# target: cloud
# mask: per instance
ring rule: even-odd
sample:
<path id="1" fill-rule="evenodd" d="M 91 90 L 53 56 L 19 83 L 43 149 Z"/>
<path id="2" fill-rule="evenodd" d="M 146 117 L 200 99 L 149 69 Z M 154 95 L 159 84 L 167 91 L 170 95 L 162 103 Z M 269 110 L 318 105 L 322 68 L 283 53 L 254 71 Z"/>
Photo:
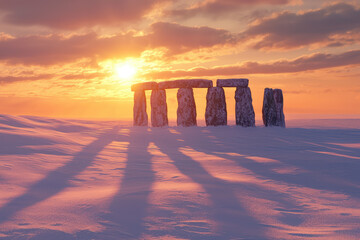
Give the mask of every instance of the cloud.
<path id="1" fill-rule="evenodd" d="M 49 65 L 70 63 L 82 59 L 94 59 L 98 60 L 113 59 L 119 59 L 129 57 L 138 57 L 146 50 L 157 48 L 166 48 L 169 56 L 183 53 L 198 49 L 212 47 L 218 45 L 232 44 L 236 43 L 235 39 L 228 31 L 206 27 L 188 27 L 173 23 L 168 23 L 160 22 L 152 25 L 150 34 L 142 36 L 135 36 L 133 33 L 123 34 L 107 37 L 102 37 L 95 33 L 91 33 L 83 35 L 74 35 L 69 37 L 65 37 L 61 35 L 29 36 L 14 38 L 8 38 L 0 39 L 0 60 L 10 64 L 39 65 Z"/>
<path id="2" fill-rule="evenodd" d="M 0 41 L 0 60 L 4 61 L 11 64 L 15 64 L 19 63 L 27 65 L 48 65 L 72 62 L 85 58 L 100 58 L 104 59 L 108 58 L 117 57 L 137 56 L 145 49 L 145 45 L 142 42 L 141 38 L 136 38 L 130 35 L 120 35 L 112 37 L 102 38 L 93 32 L 89 34 L 81 35 L 76 35 L 69 37 L 64 37 L 60 35 L 38 36 L 31 36 L 21 37 Z"/>
<path id="3" fill-rule="evenodd" d="M 188 70 L 181 70 L 157 72 L 151 73 L 146 76 L 147 78 L 160 79 L 180 78 L 189 77 L 225 76 L 248 74 L 267 74 L 290 73 L 336 67 L 358 64 L 360 64 L 360 50 L 355 50 L 353 51 L 349 51 L 338 55 L 330 54 L 324 54 L 320 53 L 308 56 L 304 56 L 293 60 L 281 60 L 269 63 L 247 62 L 241 65 L 220 66 L 212 68 L 195 68 Z"/>
<path id="4" fill-rule="evenodd" d="M 186 18 L 193 17 L 200 14 L 203 15 L 213 16 L 217 16 L 227 14 L 229 14 L 229 12 L 233 12 L 243 8 L 252 6 L 261 5 L 280 5 L 289 3 L 292 0 L 240 0 L 242 1 L 236 0 L 213 0 L 211 1 L 205 0 L 201 2 L 190 7 L 191 8 L 174 10 L 169 13 L 169 15 Z"/>
<path id="5" fill-rule="evenodd" d="M 7 23 L 25 26 L 36 25 L 62 29 L 73 29 L 98 25 L 116 24 L 124 22 L 134 21 L 139 19 L 153 9 L 156 4 L 165 0 L 162 0 L 89 0 L 17 0 L 0 0 L 0 10 L 5 13 L 4 19 Z"/>
<path id="6" fill-rule="evenodd" d="M 252 26 L 241 35 L 250 40 L 260 36 L 263 38 L 252 46 L 256 49 L 267 49 L 280 48 L 287 49 L 300 47 L 316 43 L 324 43 L 329 46 L 340 46 L 347 43 L 351 43 L 355 41 L 356 36 L 360 31 L 360 9 L 352 5 L 345 3 L 340 3 L 328 6 L 321 9 L 298 13 L 284 12 L 274 17 L 261 20 L 255 25 Z"/>
<path id="7" fill-rule="evenodd" d="M 170 50 L 171 54 L 175 54 L 182 53 L 190 51 L 197 49 L 206 48 L 212 47 L 217 45 L 234 44 L 236 43 L 236 38 L 229 32 L 225 30 L 220 29 L 216 29 L 208 27 L 188 27 L 173 23 L 158 22 L 151 26 L 153 33 L 147 37 L 152 47 L 165 47 Z"/>
<path id="8" fill-rule="evenodd" d="M 62 76 L 61 79 L 66 80 L 80 80 L 78 79 L 85 80 L 93 80 L 93 79 L 109 77 L 111 75 L 108 73 L 94 72 L 92 73 L 88 73 L 74 74 L 70 74 Z"/>
<path id="9" fill-rule="evenodd" d="M 39 74 L 41 75 L 27 76 L 0 76 L 0 85 L 10 84 L 11 83 L 28 81 L 45 80 L 50 79 L 54 77 L 54 75 L 52 74 Z"/>

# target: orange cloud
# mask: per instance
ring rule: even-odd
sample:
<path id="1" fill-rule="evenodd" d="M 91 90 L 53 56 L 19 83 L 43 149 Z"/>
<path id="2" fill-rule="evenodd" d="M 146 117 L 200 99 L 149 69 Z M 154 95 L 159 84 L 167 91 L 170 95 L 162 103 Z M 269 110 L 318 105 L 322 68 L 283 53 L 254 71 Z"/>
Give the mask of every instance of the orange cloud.
<path id="1" fill-rule="evenodd" d="M 158 22 L 150 26 L 152 31 L 147 35 L 143 36 L 134 36 L 133 33 L 124 34 L 108 37 L 102 37 L 95 33 L 91 33 L 83 35 L 74 35 L 70 37 L 65 37 L 61 35 L 34 36 L 0 39 L 0 60 L 10 64 L 39 65 L 50 65 L 68 63 L 74 62 L 81 59 L 95 59 L 100 60 L 131 57 L 138 57 L 143 51 L 156 48 L 166 48 L 169 55 L 179 54 L 202 48 L 209 48 L 217 45 L 236 44 L 235 37 L 225 30 L 211 28 L 209 27 L 188 27 L 173 23 Z"/>
<path id="2" fill-rule="evenodd" d="M 8 23 L 17 25 L 28 26 L 35 25 L 61 29 L 75 29 L 83 27 L 89 27 L 97 25 L 109 25 L 138 20 L 153 9 L 156 4 L 166 0 L 105 0 L 75 0 L 30 0 L 0 0 L 0 10 L 5 13 L 4 20 Z"/>
<path id="3" fill-rule="evenodd" d="M 2 40 L 0 40 L 0 60 L 4 61 L 11 64 L 40 65 L 48 65 L 72 62 L 85 58 L 107 58 L 137 56 L 146 48 L 141 38 L 136 38 L 128 34 L 115 36 L 116 37 L 101 38 L 95 33 L 89 33 L 91 34 L 79 35 L 75 35 L 67 38 L 60 35 L 40 36 L 28 36 Z"/>
<path id="4" fill-rule="evenodd" d="M 197 49 L 206 48 L 212 47 L 217 45 L 234 44 L 236 43 L 236 38 L 229 32 L 225 30 L 220 29 L 216 29 L 208 27 L 190 27 L 184 26 L 174 23 L 159 22 L 152 25 L 153 33 L 147 37 L 152 47 L 165 47 L 170 50 L 170 54 L 175 54 L 187 52 Z"/>
<path id="5" fill-rule="evenodd" d="M 78 79 L 85 80 L 90 80 L 94 79 L 101 78 L 109 77 L 110 75 L 109 73 L 93 72 L 95 73 L 91 73 L 73 74 L 69 74 L 61 77 L 61 79 L 66 80 L 80 80 Z"/>
<path id="6" fill-rule="evenodd" d="M 193 17 L 197 15 L 217 16 L 222 15 L 222 16 L 246 7 L 260 5 L 282 5 L 291 2 L 291 0 L 240 0 L 242 1 L 236 0 L 215 0 L 211 1 L 205 0 L 188 8 L 186 9 L 175 9 L 167 14 L 178 17 L 186 18 Z"/>
<path id="7" fill-rule="evenodd" d="M 287 73 L 300 72 L 304 71 L 321 69 L 335 67 L 357 64 L 360 64 L 360 50 L 355 50 L 336 55 L 332 54 L 324 54 L 320 53 L 308 56 L 304 56 L 293 60 L 282 60 L 270 63 L 247 62 L 241 65 L 222 66 L 211 68 L 194 68 L 190 70 L 182 70 L 166 71 L 149 73 L 146 77 L 156 79 L 166 79 L 173 78 L 192 77 L 219 76 L 249 74 L 264 74 Z"/>
<path id="8" fill-rule="evenodd" d="M 271 49 L 280 48 L 287 49 L 300 47 L 316 43 L 323 43 L 329 46 L 341 46 L 344 44 L 350 44 L 360 40 L 358 36 L 360 32 L 360 9 L 352 5 L 345 3 L 339 3 L 319 9 L 299 13 L 283 12 L 274 17 L 268 18 L 261 20 L 255 25 L 249 27 L 242 35 L 244 38 L 251 39 L 262 35 L 262 39 L 252 46 L 256 49 Z"/>
<path id="9" fill-rule="evenodd" d="M 39 74 L 41 75 L 23 76 L 0 76 L 0 85 L 3 85 L 18 82 L 31 81 L 44 80 L 49 79 L 54 77 L 56 75 L 50 74 Z"/>

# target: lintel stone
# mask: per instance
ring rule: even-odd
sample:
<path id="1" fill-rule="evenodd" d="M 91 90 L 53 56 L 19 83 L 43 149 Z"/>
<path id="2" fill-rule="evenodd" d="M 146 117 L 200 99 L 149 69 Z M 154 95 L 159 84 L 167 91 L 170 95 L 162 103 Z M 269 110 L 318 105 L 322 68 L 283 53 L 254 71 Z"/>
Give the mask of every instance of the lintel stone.
<path id="1" fill-rule="evenodd" d="M 217 82 L 217 87 L 241 87 L 245 88 L 248 87 L 249 80 L 247 79 L 240 78 L 238 79 L 218 79 Z"/>
<path id="2" fill-rule="evenodd" d="M 143 82 L 139 83 L 131 85 L 131 91 L 136 91 L 153 90 L 157 90 L 158 88 L 158 83 L 156 82 Z"/>
<path id="3" fill-rule="evenodd" d="M 182 79 L 178 80 L 169 81 L 159 82 L 158 84 L 158 88 L 161 89 L 181 88 L 209 88 L 213 86 L 213 82 L 211 80 L 201 79 Z"/>

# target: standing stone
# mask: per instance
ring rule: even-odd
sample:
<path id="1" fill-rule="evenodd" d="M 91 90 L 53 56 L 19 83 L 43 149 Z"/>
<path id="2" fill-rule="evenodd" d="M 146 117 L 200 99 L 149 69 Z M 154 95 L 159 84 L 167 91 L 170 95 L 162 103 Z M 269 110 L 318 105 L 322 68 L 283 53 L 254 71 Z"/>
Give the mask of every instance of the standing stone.
<path id="1" fill-rule="evenodd" d="M 213 88 L 208 88 L 208 90 L 206 98 L 207 101 L 205 117 L 207 127 L 208 126 L 212 126 L 227 125 L 227 114 L 225 96 L 224 89 L 221 87 L 211 87 Z"/>
<path id="2" fill-rule="evenodd" d="M 166 91 L 164 90 L 153 90 L 151 94 L 151 100 L 150 98 L 151 106 L 151 122 L 153 127 L 160 127 L 167 126 L 168 124 L 167 108 L 166 97 Z"/>
<path id="3" fill-rule="evenodd" d="M 194 98 L 193 89 L 191 88 L 180 88 L 177 93 L 178 106 L 177 113 L 177 125 L 187 127 L 191 126 L 195 126 L 197 125 L 196 118 L 196 107 Z"/>
<path id="4" fill-rule="evenodd" d="M 276 122 L 275 126 L 285 127 L 285 119 L 283 111 L 283 97 L 282 90 L 280 89 L 274 89 L 273 91 L 274 99 L 276 110 Z"/>
<path id="5" fill-rule="evenodd" d="M 255 115 L 253 107 L 252 102 L 251 92 L 249 87 L 244 88 L 242 87 L 237 87 L 235 94 L 236 106 L 236 125 L 239 125 L 245 127 L 254 127 L 255 125 Z"/>
<path id="6" fill-rule="evenodd" d="M 265 88 L 264 93 L 263 106 L 262 111 L 263 117 L 262 115 L 264 125 L 267 126 L 275 126 L 276 122 L 276 109 L 274 96 L 273 91 L 273 89 L 267 88 Z"/>
<path id="7" fill-rule="evenodd" d="M 264 92 L 264 97 L 262 113 L 263 113 L 263 121 L 265 126 L 276 126 L 285 127 L 285 119 L 283 111 L 283 97 L 282 90 L 280 89 L 274 89 L 266 88 Z"/>
<path id="8" fill-rule="evenodd" d="M 134 96 L 133 118 L 134 123 L 133 121 L 134 126 L 147 126 L 148 124 L 148 118 L 146 110 L 146 98 L 144 89 L 139 91 L 135 91 Z"/>

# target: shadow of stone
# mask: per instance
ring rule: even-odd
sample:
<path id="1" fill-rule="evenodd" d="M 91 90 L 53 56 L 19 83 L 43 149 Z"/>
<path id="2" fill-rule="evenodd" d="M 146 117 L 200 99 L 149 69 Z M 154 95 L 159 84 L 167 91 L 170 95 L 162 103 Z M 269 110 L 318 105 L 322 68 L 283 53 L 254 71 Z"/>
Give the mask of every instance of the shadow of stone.
<path id="1" fill-rule="evenodd" d="M 152 155 L 148 152 L 147 148 L 150 142 L 147 128 L 139 127 L 133 127 L 130 131 L 127 162 L 122 180 L 118 191 L 114 196 L 110 205 L 108 214 L 104 216 L 105 222 L 102 223 L 107 229 L 100 234 L 103 236 L 117 236 L 113 239 L 139 239 L 146 229 L 144 223 L 144 219 L 148 205 L 148 198 L 152 190 L 151 189 L 155 178 L 151 161 Z"/>
<path id="2" fill-rule="evenodd" d="M 196 183 L 200 184 L 204 188 L 214 206 L 209 209 L 209 214 L 217 224 L 218 231 L 208 238 L 201 236 L 205 239 L 212 239 L 212 237 L 220 239 L 234 239 L 238 238 L 251 239 L 265 239 L 263 233 L 263 225 L 256 221 L 253 217 L 248 214 L 246 209 L 242 207 L 237 198 L 232 184 L 214 177 L 203 168 L 201 164 L 179 151 L 179 148 L 192 144 L 187 142 L 178 141 L 179 135 L 175 135 L 168 130 L 167 131 L 163 131 L 161 136 L 157 135 L 153 135 L 151 139 L 157 147 L 173 161 L 176 168 L 182 173 L 190 178 Z M 193 236 L 191 231 L 186 231 L 186 229 L 182 229 L 181 235 L 178 237 L 190 237 L 191 239 L 195 239 L 200 236 L 198 235 Z M 188 131 L 192 131 L 197 128 L 189 128 Z M 176 128 L 176 130 L 181 132 L 182 128 Z"/>
<path id="3" fill-rule="evenodd" d="M 116 139 L 119 127 L 117 126 L 100 136 L 90 144 L 83 148 L 80 152 L 76 154 L 72 160 L 48 174 L 41 180 L 29 187 L 25 193 L 15 198 L 0 208 L 0 224 L 10 219 L 13 215 L 22 210 L 47 199 L 53 196 L 70 186 L 69 181 L 92 164 L 99 152 L 114 140 Z"/>
<path id="4" fill-rule="evenodd" d="M 225 156 L 221 152 L 226 153 L 235 149 L 239 155 L 255 156 L 274 159 L 279 163 L 261 163 L 253 161 L 244 157 L 232 156 L 226 156 L 226 158 L 231 160 L 240 166 L 244 167 L 265 178 L 306 187 L 343 193 L 353 197 L 360 198 L 360 176 L 357 171 L 360 167 L 360 162 L 351 158 L 341 157 L 341 154 L 352 154 L 353 157 L 360 157 L 360 151 L 355 149 L 351 149 L 343 147 L 334 146 L 328 142 L 337 141 L 344 143 L 353 143 L 354 139 L 360 136 L 360 130 L 348 129 L 342 130 L 296 129 L 281 129 L 278 131 L 287 131 L 286 136 L 275 136 L 277 128 L 269 129 L 260 129 L 265 131 L 269 130 L 271 134 L 263 134 L 265 140 L 239 136 L 239 141 L 226 142 L 225 136 L 212 128 L 208 128 L 208 133 L 200 132 L 198 134 L 203 136 L 197 140 L 203 141 L 207 141 L 207 149 L 215 149 L 210 154 L 221 157 Z M 290 166 L 304 170 L 299 172 L 286 174 L 271 171 L 271 169 L 284 166 Z M 328 147 L 332 148 L 332 152 L 340 155 L 334 156 L 317 153 L 329 151 Z M 224 144 L 220 145 L 215 142 L 207 140 L 211 135 Z M 199 147 L 199 145 L 194 144 L 196 150 L 206 152 L 206 149 Z M 184 139 L 191 143 L 191 136 Z M 264 150 L 258 151 L 259 147 Z M 342 139 L 348 139 L 346 142 Z M 277 146 L 275 149 L 271 146 Z"/>

